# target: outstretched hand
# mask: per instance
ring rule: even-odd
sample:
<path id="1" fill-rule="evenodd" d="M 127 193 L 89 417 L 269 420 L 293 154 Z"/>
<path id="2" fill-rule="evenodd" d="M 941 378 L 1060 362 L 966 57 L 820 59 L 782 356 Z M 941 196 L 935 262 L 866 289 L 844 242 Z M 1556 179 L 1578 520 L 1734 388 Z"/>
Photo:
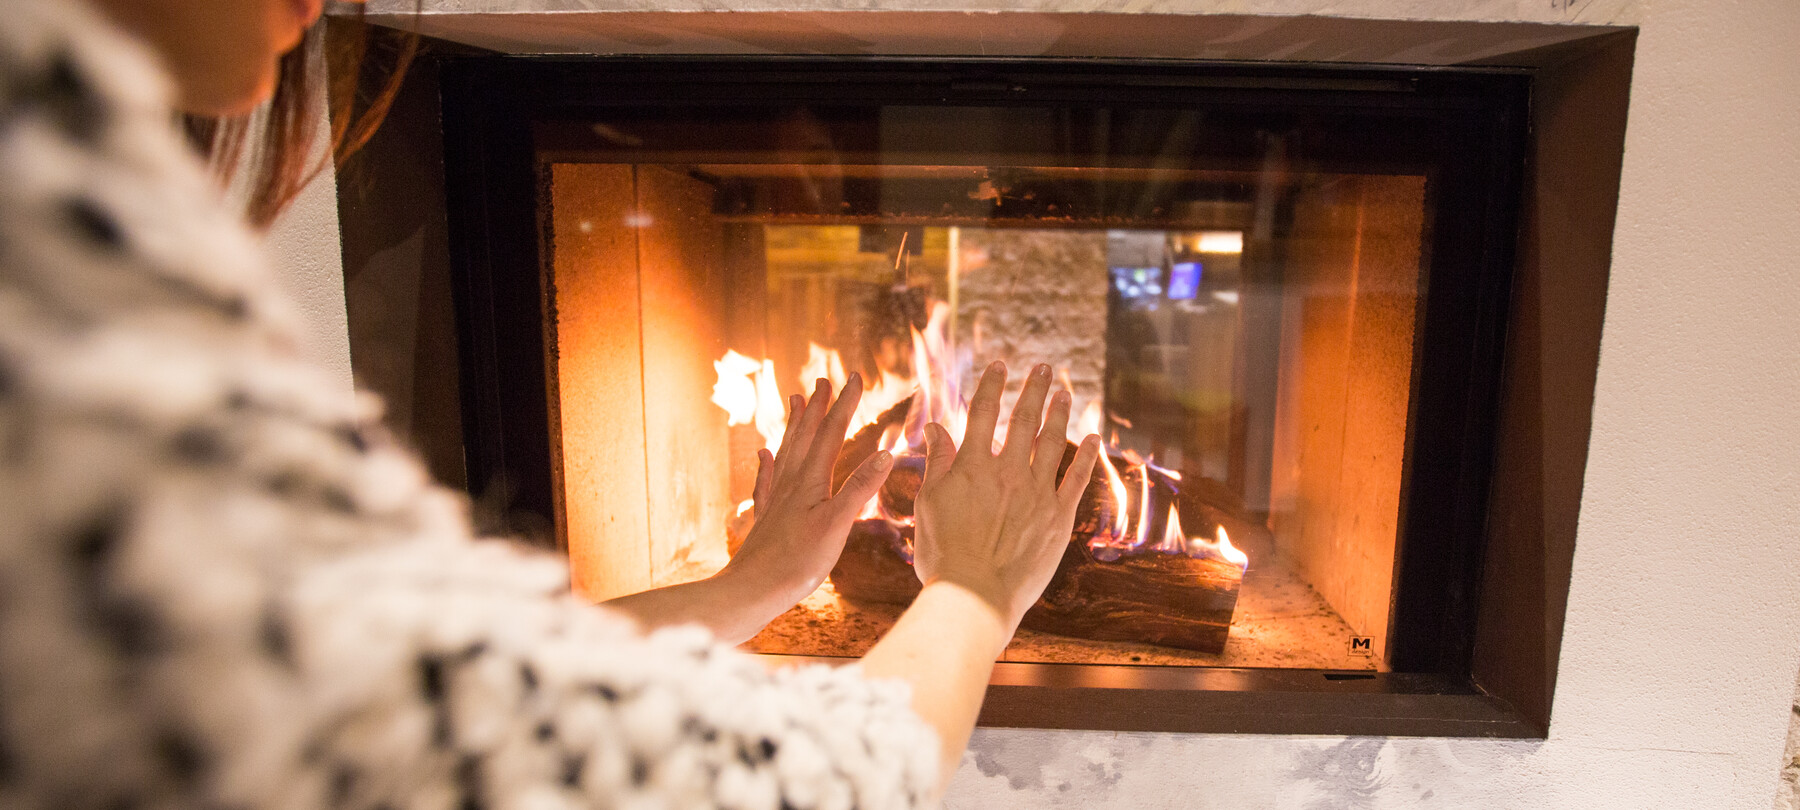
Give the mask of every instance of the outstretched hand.
<path id="1" fill-rule="evenodd" d="M 786 433 L 779 453 L 761 452 L 754 492 L 754 524 L 737 553 L 722 571 L 707 579 L 655 589 L 606 601 L 607 607 L 635 618 L 645 628 L 694 623 L 708 627 L 722 642 L 737 643 L 748 640 L 774 619 L 816 589 L 837 561 L 857 513 L 881 485 L 893 463 L 888 453 L 877 453 L 860 465 L 837 493 L 831 493 L 831 474 L 861 394 L 861 379 L 853 374 L 834 405 L 828 382 L 820 380 L 811 399 L 792 397 Z"/>
<path id="2" fill-rule="evenodd" d="M 722 576 L 739 578 L 748 588 L 763 590 L 785 610 L 818 588 L 838 560 L 855 517 L 883 483 L 894 461 L 888 452 L 877 452 L 862 463 L 835 494 L 831 491 L 832 473 L 862 393 L 861 376 L 852 373 L 834 404 L 828 382 L 820 378 L 809 401 L 797 395 L 790 398 L 789 420 L 779 452 L 759 451 L 759 470 L 753 490 L 754 524 Z"/>
<path id="3" fill-rule="evenodd" d="M 1067 391 L 1058 391 L 1044 408 L 1052 377 L 1048 365 L 1034 367 L 1013 410 L 1004 447 L 996 454 L 991 450 L 1006 376 L 1005 365 L 996 362 L 985 371 L 971 402 L 963 446 L 958 449 L 948 431 L 936 423 L 926 426 L 927 461 L 916 509 L 915 561 L 917 574 L 926 585 L 942 580 L 965 587 L 990 605 L 1013 628 L 1050 582 L 1067 544 L 1075 513 L 1099 452 L 1098 436 L 1086 436 L 1059 487 L 1057 473 L 1064 451 L 1072 398 Z"/>
<path id="4" fill-rule="evenodd" d="M 1003 651 L 1023 616 L 1049 583 L 1068 544 L 1075 512 L 1100 451 L 1098 436 L 1086 436 L 1059 486 L 1056 475 L 1063 453 L 1071 400 L 1066 390 L 1051 397 L 1047 416 L 1044 407 L 1050 383 L 1050 368 L 1034 367 L 1013 410 L 1005 445 L 996 455 L 992 450 L 1005 376 L 1005 366 L 997 362 L 986 370 L 971 403 L 963 447 L 959 450 L 941 425 L 927 425 L 927 467 L 916 504 L 915 563 L 924 588 L 893 628 L 861 661 L 868 677 L 901 679 L 912 685 L 914 710 L 938 732 L 941 748 L 941 789 L 955 771 L 977 717 L 996 657 Z"/>

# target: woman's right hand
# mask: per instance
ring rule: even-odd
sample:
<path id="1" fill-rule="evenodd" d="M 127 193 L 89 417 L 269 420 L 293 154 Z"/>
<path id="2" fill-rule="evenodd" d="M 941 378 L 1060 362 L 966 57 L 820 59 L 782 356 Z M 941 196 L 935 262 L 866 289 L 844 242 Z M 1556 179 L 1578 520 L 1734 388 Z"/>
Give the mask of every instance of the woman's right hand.
<path id="1" fill-rule="evenodd" d="M 935 423 L 926 426 L 927 462 L 916 507 L 915 570 L 923 583 L 948 582 L 968 590 L 992 607 L 1009 628 L 1014 628 L 1051 580 L 1068 542 L 1078 504 L 1100 451 L 1099 436 L 1086 437 L 1058 487 L 1057 472 L 1064 451 L 1071 401 L 1067 390 L 1052 395 L 1047 415 L 1043 407 L 1052 382 L 1049 366 L 1034 367 L 1012 412 L 1005 446 L 996 454 L 991 450 L 1006 376 L 1005 365 L 997 361 L 984 372 L 971 403 L 963 445 L 959 450 L 945 428 Z"/>

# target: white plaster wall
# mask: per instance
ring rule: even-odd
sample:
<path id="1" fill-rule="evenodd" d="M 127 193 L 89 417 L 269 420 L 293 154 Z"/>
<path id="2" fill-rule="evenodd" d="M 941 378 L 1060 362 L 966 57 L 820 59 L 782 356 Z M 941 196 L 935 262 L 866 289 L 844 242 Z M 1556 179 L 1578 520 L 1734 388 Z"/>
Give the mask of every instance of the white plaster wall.
<path id="1" fill-rule="evenodd" d="M 1122 734 L 999 730 L 979 731 L 946 802 L 952 808 L 1021 807 L 1194 808 L 1768 808 L 1774 800 L 1800 647 L 1800 294 L 1800 73 L 1800 2 L 1793 0 L 1410 0 L 1216 0 L 1190 3 L 1054 3 L 1057 9 L 1201 11 L 1641 24 L 1588 466 L 1552 730 L 1544 742 Z M 322 342 L 336 345 L 335 365 L 349 371 L 331 194 L 307 196 L 270 239 Z M 504 3 L 504 10 L 645 7 L 639 4 L 533 0 Z M 445 0 L 440 5 L 496 11 L 495 0 Z M 982 3 L 906 3 L 907 8 L 986 8 Z"/>
<path id="2" fill-rule="evenodd" d="M 306 187 L 269 231 L 264 240 L 278 280 L 294 304 L 306 328 L 304 335 L 307 350 L 349 389 L 352 384 L 347 315 L 340 248 L 335 178 L 327 170 Z"/>

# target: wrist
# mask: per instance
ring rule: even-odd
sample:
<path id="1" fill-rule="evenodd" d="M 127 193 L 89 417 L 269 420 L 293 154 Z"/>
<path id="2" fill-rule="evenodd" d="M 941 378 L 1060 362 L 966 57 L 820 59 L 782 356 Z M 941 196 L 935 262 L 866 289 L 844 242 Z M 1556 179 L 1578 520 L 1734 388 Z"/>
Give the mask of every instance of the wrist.
<path id="1" fill-rule="evenodd" d="M 765 624 L 794 606 L 817 588 L 818 583 L 804 583 L 787 567 L 760 566 L 740 555 L 707 580 L 729 608 L 756 616 Z"/>
<path id="2" fill-rule="evenodd" d="M 940 578 L 926 584 L 914 602 L 913 606 L 926 605 L 933 610 L 960 617 L 962 626 L 986 639 L 992 648 L 993 656 L 997 658 L 1010 642 L 1018 624 L 1018 618 L 976 589 L 956 581 Z"/>

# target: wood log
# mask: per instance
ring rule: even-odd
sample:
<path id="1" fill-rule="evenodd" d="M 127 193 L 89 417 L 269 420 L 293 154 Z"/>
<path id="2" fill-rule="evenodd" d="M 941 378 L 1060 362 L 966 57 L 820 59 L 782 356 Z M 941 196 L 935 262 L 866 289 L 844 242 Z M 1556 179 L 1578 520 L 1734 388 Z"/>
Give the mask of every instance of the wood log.
<path id="1" fill-rule="evenodd" d="M 1095 470 L 1082 500 L 1064 557 L 1044 595 L 1024 617 L 1023 627 L 1067 636 L 1099 640 L 1140 642 L 1210 652 L 1222 652 L 1235 607 L 1243 570 L 1230 563 L 1144 548 L 1122 551 L 1116 559 L 1101 560 L 1089 549 L 1089 538 L 1114 526 L 1115 503 L 1103 471 Z M 908 605 L 920 588 L 910 563 L 910 528 L 875 519 L 857 522 L 830 578 L 839 594 L 853 601 Z M 1134 492 L 1142 485 L 1139 475 L 1151 475 L 1153 505 L 1176 504 L 1184 525 L 1207 530 L 1222 524 L 1241 540 L 1268 532 L 1218 487 L 1182 485 L 1177 493 L 1176 482 L 1143 466 L 1126 472 L 1127 489 Z M 910 515 L 923 460 L 910 456 L 899 459 L 881 493 L 883 506 L 896 516 Z M 1065 446 L 1063 469 L 1073 460 L 1075 446 Z M 1154 519 L 1150 536 L 1161 537 L 1162 519 Z"/>

